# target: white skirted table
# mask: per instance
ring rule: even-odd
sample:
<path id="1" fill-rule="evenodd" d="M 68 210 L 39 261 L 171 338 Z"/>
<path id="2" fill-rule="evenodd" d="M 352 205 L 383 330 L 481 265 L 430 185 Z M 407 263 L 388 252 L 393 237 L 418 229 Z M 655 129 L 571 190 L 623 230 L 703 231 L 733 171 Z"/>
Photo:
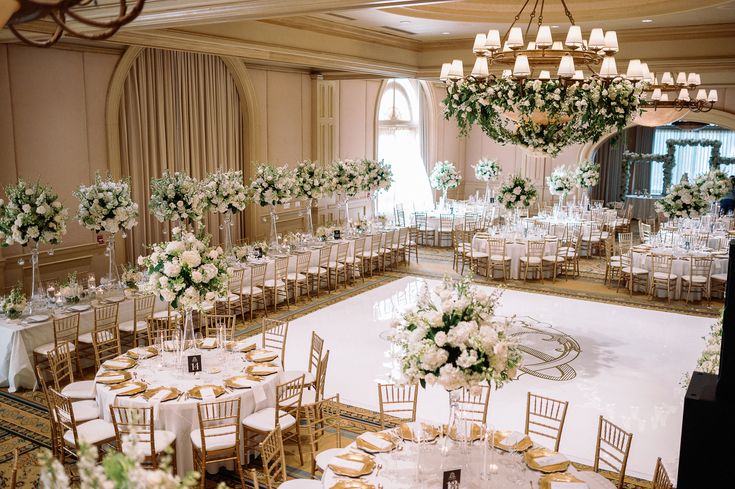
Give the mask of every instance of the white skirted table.
<path id="1" fill-rule="evenodd" d="M 506 237 L 506 256 L 511 259 L 510 272 L 510 278 L 515 279 L 523 278 L 521 275 L 521 265 L 520 267 L 521 257 L 527 256 L 528 243 L 528 239 L 538 239 L 542 241 L 543 237 L 535 238 L 526 238 L 521 235 L 510 234 L 503 236 L 498 235 L 499 238 Z M 473 236 L 472 246 L 475 251 L 487 253 L 487 240 Z M 545 256 L 556 254 L 557 242 L 547 242 L 544 251 Z M 502 272 L 495 270 L 493 278 L 497 278 L 502 277 Z"/>
<path id="2" fill-rule="evenodd" d="M 642 221 L 656 217 L 655 203 L 662 198 L 660 195 L 656 196 L 628 195 L 627 194 L 626 199 L 628 206 L 632 208 L 632 218 Z"/>

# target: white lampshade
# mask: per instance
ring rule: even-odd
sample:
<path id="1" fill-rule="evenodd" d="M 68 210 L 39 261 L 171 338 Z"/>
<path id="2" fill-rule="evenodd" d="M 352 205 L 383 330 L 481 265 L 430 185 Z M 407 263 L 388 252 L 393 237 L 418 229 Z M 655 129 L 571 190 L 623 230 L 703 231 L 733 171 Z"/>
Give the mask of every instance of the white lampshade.
<path id="1" fill-rule="evenodd" d="M 653 81 L 653 77 L 650 71 L 649 71 L 647 63 L 641 63 L 641 70 L 642 80 L 649 83 Z"/>
<path id="2" fill-rule="evenodd" d="M 496 50 L 501 47 L 500 36 L 500 32 L 496 29 L 490 29 L 486 37 L 486 48 L 490 50 Z"/>
<path id="3" fill-rule="evenodd" d="M 557 75 L 561 78 L 566 78 L 574 76 L 575 72 L 574 60 L 571 55 L 567 54 L 561 58 L 558 69 Z"/>
<path id="4" fill-rule="evenodd" d="M 536 43 L 532 41 L 533 42 L 529 42 L 527 46 L 527 50 L 535 50 L 536 48 Z"/>
<path id="5" fill-rule="evenodd" d="M 662 96 L 662 94 L 661 89 L 657 88 L 655 89 L 654 89 L 652 94 L 651 96 L 651 100 L 658 101 L 660 101 Z"/>
<path id="6" fill-rule="evenodd" d="M 510 31 L 508 36 L 507 43 L 509 47 L 514 48 L 522 47 L 524 44 L 523 38 L 522 31 L 520 27 L 513 27 Z"/>
<path id="7" fill-rule="evenodd" d="M 443 63 L 441 69 L 440 76 L 440 80 L 442 81 L 446 81 L 449 77 L 450 72 L 452 64 L 450 63 Z"/>
<path id="8" fill-rule="evenodd" d="M 473 68 L 471 74 L 474 78 L 486 78 L 489 76 L 489 72 L 488 61 L 486 57 L 482 56 L 477 57 Z"/>
<path id="9" fill-rule="evenodd" d="M 588 43 L 589 48 L 596 51 L 601 49 L 605 46 L 603 29 L 599 28 L 593 28 L 591 32 L 590 37 Z"/>
<path id="10" fill-rule="evenodd" d="M 551 79 L 550 71 L 546 70 L 541 70 L 539 76 L 538 75 L 539 80 L 544 80 L 546 81 Z"/>
<path id="11" fill-rule="evenodd" d="M 661 83 L 664 85 L 673 85 L 673 78 L 670 72 L 664 72 L 661 78 Z"/>
<path id="12" fill-rule="evenodd" d="M 687 79 L 686 73 L 684 72 L 680 72 L 677 77 L 676 82 L 677 85 L 686 85 Z"/>
<path id="13" fill-rule="evenodd" d="M 606 56 L 603 60 L 600 70 L 600 76 L 604 78 L 613 78 L 618 75 L 616 65 L 615 58 L 611 56 Z"/>
<path id="14" fill-rule="evenodd" d="M 692 85 L 696 85 L 696 78 L 697 74 L 693 72 L 690 72 L 687 78 L 686 84 L 691 86 Z"/>
<path id="15" fill-rule="evenodd" d="M 485 47 L 486 43 L 486 35 L 481 33 L 479 33 L 478 35 L 477 33 L 473 46 L 473 52 L 478 53 L 483 51 Z"/>
<path id="16" fill-rule="evenodd" d="M 619 47 L 617 38 L 616 31 L 606 31 L 604 38 L 604 50 L 607 52 L 618 52 Z"/>
<path id="17" fill-rule="evenodd" d="M 640 80 L 643 78 L 642 67 L 641 63 L 639 59 L 630 59 L 626 73 L 627 78 L 631 80 Z"/>
<path id="18" fill-rule="evenodd" d="M 463 77 L 464 75 L 463 63 L 462 60 L 455 59 L 452 63 L 449 75 L 450 78 L 454 78 L 458 79 Z"/>
<path id="19" fill-rule="evenodd" d="M 554 50 L 562 50 L 564 49 L 563 44 L 561 41 L 554 41 L 552 46 L 551 49 Z"/>
<path id="20" fill-rule="evenodd" d="M 525 77 L 530 76 L 531 72 L 527 56 L 525 55 L 518 55 L 515 60 L 513 71 L 513 75 L 517 77 Z"/>
<path id="21" fill-rule="evenodd" d="M 687 89 L 686 88 L 682 88 L 679 92 L 678 97 L 677 95 L 677 100 L 689 101 L 690 99 L 689 93 Z"/>
<path id="22" fill-rule="evenodd" d="M 709 92 L 707 100 L 710 102 L 717 102 L 718 100 L 718 94 L 716 90 L 713 89 L 709 91 Z"/>
<path id="23" fill-rule="evenodd" d="M 550 27 L 546 25 L 539 26 L 539 29 L 536 38 L 536 46 L 541 49 L 545 49 L 551 47 L 553 43 Z"/>
<path id="24" fill-rule="evenodd" d="M 662 102 L 668 102 L 669 100 L 669 98 L 667 93 L 662 93 L 660 100 Z"/>
<path id="25" fill-rule="evenodd" d="M 577 48 L 583 46 L 583 40 L 581 30 L 581 26 L 573 25 L 569 28 L 565 42 L 566 46 Z"/>
<path id="26" fill-rule="evenodd" d="M 701 84 L 701 79 L 700 74 L 696 73 L 695 76 L 695 85 L 697 85 L 697 86 Z"/>
<path id="27" fill-rule="evenodd" d="M 700 101 L 704 101 L 707 100 L 707 93 L 705 89 L 699 89 L 696 94 L 696 100 Z"/>
<path id="28" fill-rule="evenodd" d="M 582 70 L 575 70 L 575 72 L 573 78 L 575 80 L 584 80 L 584 74 Z"/>

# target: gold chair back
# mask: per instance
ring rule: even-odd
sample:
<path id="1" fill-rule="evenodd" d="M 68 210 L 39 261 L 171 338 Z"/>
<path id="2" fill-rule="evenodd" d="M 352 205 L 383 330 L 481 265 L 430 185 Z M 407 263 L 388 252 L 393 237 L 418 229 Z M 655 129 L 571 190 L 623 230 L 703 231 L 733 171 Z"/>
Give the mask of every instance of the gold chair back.
<path id="1" fill-rule="evenodd" d="M 285 358 L 286 344 L 289 322 L 281 320 L 263 318 L 262 329 L 262 348 L 268 349 L 279 353 L 282 366 L 284 365 Z"/>
<path id="2" fill-rule="evenodd" d="M 224 315 L 212 314 L 204 316 L 204 337 L 216 337 L 219 328 L 224 328 L 227 341 L 234 341 L 235 323 L 235 315 Z"/>
<path id="3" fill-rule="evenodd" d="M 121 355 L 120 332 L 117 323 L 113 323 L 100 328 L 96 328 L 92 333 L 93 346 L 95 355 L 95 360 L 96 368 L 99 369 L 102 363 L 110 359 L 120 356 Z"/>
<path id="4" fill-rule="evenodd" d="M 62 343 L 48 353 L 49 366 L 52 376 L 54 388 L 60 391 L 62 387 L 74 381 L 70 347 L 68 343 Z"/>
<path id="5" fill-rule="evenodd" d="M 562 401 L 538 395 L 528 392 L 527 397 L 527 405 L 525 423 L 525 433 L 529 435 L 538 435 L 553 440 L 554 445 L 553 450 L 558 451 L 564 426 L 568 405 L 568 401 Z"/>
<path id="6" fill-rule="evenodd" d="M 275 430 L 266 435 L 262 442 L 259 445 L 264 476 L 267 489 L 274 489 L 287 480 L 286 467 L 281 429 L 278 425 Z"/>
<path id="7" fill-rule="evenodd" d="M 379 383 L 378 386 L 380 424 L 382 429 L 386 429 L 386 423 L 396 424 L 400 422 L 412 422 L 416 420 L 416 412 L 418 393 L 418 384 L 412 384 L 408 385 L 386 384 Z"/>
<path id="8" fill-rule="evenodd" d="M 651 483 L 651 489 L 674 489 L 674 486 L 669 477 L 668 473 L 663 465 L 660 457 L 658 457 L 656 463 Z"/>
<path id="9" fill-rule="evenodd" d="M 459 390 L 459 394 L 458 403 L 464 414 L 465 419 L 481 424 L 486 424 L 491 390 L 489 386 L 485 385 L 481 385 L 477 387 L 480 389 L 479 394 L 473 394 L 471 389 L 463 388 Z"/>
<path id="10" fill-rule="evenodd" d="M 617 489 L 623 489 L 625 473 L 631 444 L 633 435 L 600 416 L 599 420 L 597 440 L 594 464 L 594 471 L 598 473 L 602 465 L 618 473 L 619 481 L 618 479 Z"/>

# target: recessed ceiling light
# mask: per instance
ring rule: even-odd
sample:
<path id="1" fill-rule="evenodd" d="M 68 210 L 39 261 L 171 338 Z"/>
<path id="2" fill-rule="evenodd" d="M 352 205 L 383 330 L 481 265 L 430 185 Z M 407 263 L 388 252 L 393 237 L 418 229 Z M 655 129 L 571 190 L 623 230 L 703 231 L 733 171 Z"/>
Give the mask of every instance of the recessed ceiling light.
<path id="1" fill-rule="evenodd" d="M 653 21 L 653 19 L 642 19 L 641 23 L 652 23 Z"/>
<path id="2" fill-rule="evenodd" d="M 399 22 L 401 23 L 399 24 L 409 24 L 412 22 L 408 20 L 403 20 Z"/>
<path id="3" fill-rule="evenodd" d="M 449 35 L 452 33 L 448 32 L 444 31 L 446 32 L 441 32 L 442 35 Z"/>

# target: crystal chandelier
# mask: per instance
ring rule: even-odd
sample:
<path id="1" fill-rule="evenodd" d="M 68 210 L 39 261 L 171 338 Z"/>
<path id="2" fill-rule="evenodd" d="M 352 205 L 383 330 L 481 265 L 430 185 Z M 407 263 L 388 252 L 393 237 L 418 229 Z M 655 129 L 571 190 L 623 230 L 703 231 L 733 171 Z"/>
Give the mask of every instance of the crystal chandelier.
<path id="1" fill-rule="evenodd" d="M 75 11 L 78 7 L 97 6 L 97 0 L 8 0 L 8 4 L 3 11 L 6 15 L 12 13 L 7 23 L 8 27 L 18 39 L 27 44 L 38 47 L 48 47 L 56 43 L 64 33 L 83 39 L 94 40 L 102 40 L 111 37 L 123 26 L 131 22 L 139 15 L 143 8 L 146 0 L 115 0 L 119 5 L 116 17 L 108 20 L 99 20 L 88 18 Z M 32 40 L 19 32 L 19 25 L 40 19 L 51 19 L 56 25 L 55 31 L 46 39 L 41 41 Z M 77 29 L 82 26 L 82 30 Z"/>
<path id="2" fill-rule="evenodd" d="M 503 144 L 515 144 L 527 147 L 532 153 L 542 156 L 556 156 L 565 146 L 597 140 L 612 129 L 622 130 L 640 112 L 646 72 L 640 60 L 631 60 L 625 74 L 618 73 L 614 55 L 618 52 L 617 32 L 594 28 L 586 41 L 564 0 L 560 0 L 570 25 L 564 42 L 553 39 L 550 26 L 543 24 L 544 0 L 537 1 L 531 10 L 525 32 L 517 24 L 531 0 L 526 0 L 509 28 L 503 35 L 496 29 L 476 36 L 473 48 L 476 59 L 470 75 L 465 77 L 461 59 L 443 64 L 440 79 L 446 83 L 445 116 L 456 119 L 463 133 L 476 122 L 491 139 Z M 538 18 L 535 39 L 525 44 L 534 20 Z M 502 68 L 500 76 L 490 73 L 490 66 Z"/>

